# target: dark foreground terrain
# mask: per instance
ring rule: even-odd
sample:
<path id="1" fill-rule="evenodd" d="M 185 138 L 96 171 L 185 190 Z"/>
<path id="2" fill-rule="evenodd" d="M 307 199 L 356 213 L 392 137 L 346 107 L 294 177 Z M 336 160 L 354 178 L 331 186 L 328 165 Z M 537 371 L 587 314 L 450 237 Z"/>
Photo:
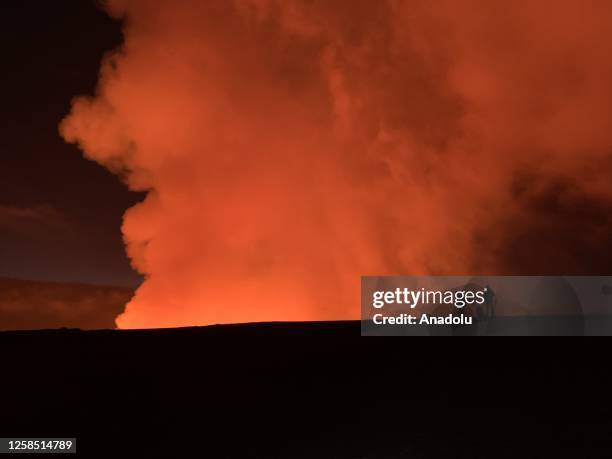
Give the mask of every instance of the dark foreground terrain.
<path id="1" fill-rule="evenodd" d="M 247 458 L 477 458 L 558 457 L 597 458 L 612 456 L 609 446 L 612 430 L 609 340 L 598 338 L 361 338 L 359 323 L 327 323 L 236 326 L 193 329 L 121 332 L 117 331 L 86 332 L 67 330 L 43 332 L 17 332 L 0 334 L 2 389 L 0 436 L 77 437 L 80 456 L 119 457 L 149 457 L 158 452 L 166 457 Z"/>

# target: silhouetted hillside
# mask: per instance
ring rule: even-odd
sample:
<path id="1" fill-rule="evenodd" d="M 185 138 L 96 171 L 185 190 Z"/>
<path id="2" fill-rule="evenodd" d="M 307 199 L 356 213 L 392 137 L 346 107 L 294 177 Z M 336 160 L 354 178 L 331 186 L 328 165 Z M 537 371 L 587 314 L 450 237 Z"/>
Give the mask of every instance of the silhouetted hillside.
<path id="1" fill-rule="evenodd" d="M 293 324 L 248 325 L 168 330 L 86 332 L 75 330 L 0 333 L 0 354 L 5 365 L 1 382 L 4 397 L 0 416 L 2 436 L 76 436 L 81 455 L 105 457 L 152 457 L 163 452 L 164 457 L 351 459 L 479 458 L 608 457 L 611 428 L 606 344 L 601 340 L 538 338 L 504 339 L 361 338 L 358 323 Z"/>
<path id="2" fill-rule="evenodd" d="M 76 284 L 67 284 L 29 281 L 0 278 L 0 330 L 68 328 L 95 329 L 115 328 L 114 320 L 124 309 L 125 305 L 133 295 L 133 291 L 123 288 L 108 287 Z"/>

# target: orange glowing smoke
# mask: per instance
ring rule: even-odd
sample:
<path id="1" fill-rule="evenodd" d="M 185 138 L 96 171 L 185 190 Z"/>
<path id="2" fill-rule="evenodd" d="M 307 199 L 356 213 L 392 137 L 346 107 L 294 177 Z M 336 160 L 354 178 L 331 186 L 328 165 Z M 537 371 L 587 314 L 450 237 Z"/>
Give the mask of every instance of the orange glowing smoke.
<path id="1" fill-rule="evenodd" d="M 131 189 L 149 191 L 146 200 L 126 213 L 123 231 L 130 259 L 147 278 L 116 323 L 122 328 L 171 326 L 254 321 L 349 319 L 358 318 L 360 275 L 506 273 L 514 270 L 563 265 L 570 258 L 552 254 L 546 264 L 514 263 L 509 249 L 525 231 L 547 229 L 539 218 L 558 194 L 569 203 L 612 202 L 608 170 L 612 161 L 612 2 L 592 1 L 380 0 L 112 0 L 107 11 L 125 21 L 125 44 L 104 61 L 97 96 L 77 98 L 60 131 L 67 141 L 78 143 L 87 157 L 123 175 Z"/>

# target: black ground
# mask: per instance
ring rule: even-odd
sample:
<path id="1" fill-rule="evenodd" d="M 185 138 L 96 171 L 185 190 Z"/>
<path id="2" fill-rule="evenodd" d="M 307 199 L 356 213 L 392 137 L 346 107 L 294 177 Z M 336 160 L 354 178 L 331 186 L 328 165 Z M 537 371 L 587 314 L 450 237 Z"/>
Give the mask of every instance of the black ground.
<path id="1" fill-rule="evenodd" d="M 358 323 L 331 323 L 323 324 L 282 324 L 132 332 L 83 332 L 75 330 L 7 333 L 0 335 L 2 374 L 1 436 L 77 437 L 80 456 L 122 457 L 147 457 L 160 452 L 166 457 L 247 458 L 423 458 L 612 457 L 608 442 L 612 435 L 608 340 L 595 338 L 361 338 Z"/>

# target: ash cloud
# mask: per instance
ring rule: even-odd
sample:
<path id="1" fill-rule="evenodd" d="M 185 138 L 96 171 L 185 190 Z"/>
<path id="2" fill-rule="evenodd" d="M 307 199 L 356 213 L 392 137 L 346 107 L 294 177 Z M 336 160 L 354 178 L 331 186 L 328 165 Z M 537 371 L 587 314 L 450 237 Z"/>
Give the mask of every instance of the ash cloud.
<path id="1" fill-rule="evenodd" d="M 87 157 L 122 175 L 130 188 L 150 192 L 144 202 L 126 212 L 123 233 L 133 266 L 147 278 L 116 323 L 125 328 L 275 320 L 349 319 L 358 317 L 360 275 L 553 273 L 560 256 L 568 268 L 588 272 L 608 268 L 607 255 L 596 250 L 607 245 L 612 188 L 609 184 L 612 108 L 612 3 L 601 1 L 518 1 L 502 4 L 479 0 L 426 2 L 418 0 L 209 0 L 111 0 L 106 5 L 109 13 L 125 21 L 125 43 L 104 60 L 97 95 L 77 98 L 60 131 L 67 141 L 79 144 Z M 559 257 L 547 257 L 557 243 Z M 567 190 L 555 202 L 555 190 Z"/>

